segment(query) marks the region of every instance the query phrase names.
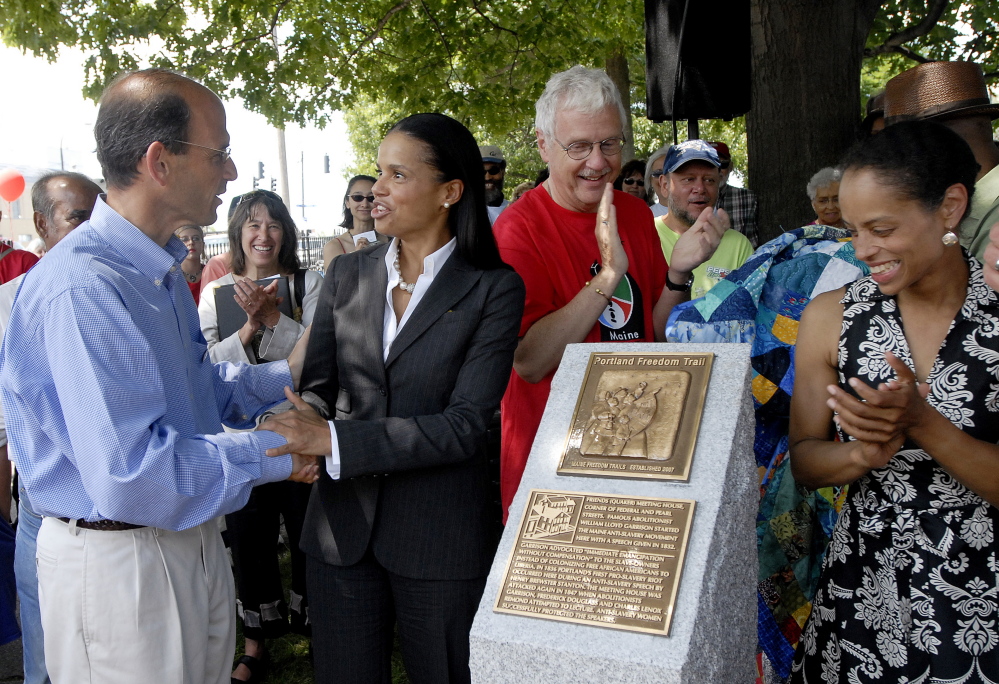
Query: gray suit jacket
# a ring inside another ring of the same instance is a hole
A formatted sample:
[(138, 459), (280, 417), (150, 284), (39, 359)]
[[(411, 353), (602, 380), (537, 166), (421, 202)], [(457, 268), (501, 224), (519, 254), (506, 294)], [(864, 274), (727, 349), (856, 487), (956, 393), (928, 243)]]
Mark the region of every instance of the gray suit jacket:
[(487, 575), (496, 540), (489, 521), (489, 477), (482, 442), (491, 416), (498, 406), (510, 374), (525, 297), (523, 282), (513, 270), (476, 270), (454, 251), (393, 343), (388, 359), (383, 361), (382, 337), (387, 277), (384, 259), (388, 245), (379, 245), (334, 259), (316, 310), (301, 387), (319, 396), (333, 410), (341, 460), (341, 477), (336, 482), (323, 472), (312, 492), (300, 546), (306, 553), (331, 565), (352, 565), (370, 548), (381, 565), (396, 574), (419, 579), (470, 579)]

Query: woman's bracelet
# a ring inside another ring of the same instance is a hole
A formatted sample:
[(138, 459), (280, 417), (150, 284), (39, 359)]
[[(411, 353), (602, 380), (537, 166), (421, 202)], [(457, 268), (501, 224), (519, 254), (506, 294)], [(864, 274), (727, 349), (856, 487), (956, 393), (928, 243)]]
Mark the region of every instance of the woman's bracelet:
[[(612, 296), (608, 295), (598, 288), (594, 286), (593, 289), (596, 293), (605, 298), (608, 302), (608, 303), (612, 302)], [(591, 285), (591, 281), (587, 281), (584, 287), (588, 287)]]

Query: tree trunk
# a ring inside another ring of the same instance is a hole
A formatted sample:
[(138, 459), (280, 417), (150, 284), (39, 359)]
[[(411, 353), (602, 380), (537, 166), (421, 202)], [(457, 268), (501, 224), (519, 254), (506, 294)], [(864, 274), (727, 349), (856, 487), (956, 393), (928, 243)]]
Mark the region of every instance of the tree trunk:
[(750, 187), (759, 197), (760, 236), (764, 242), (816, 219), (806, 193), (806, 183), (818, 169), (835, 164), (852, 143), (860, 120), (860, 72), (866, 39), (880, 5), (880, 0), (752, 0), (753, 82), (750, 113), (746, 116)]
[(626, 141), (622, 151), (622, 164), (634, 159), (634, 139), (632, 121), (630, 93), (630, 77), (627, 59), (623, 50), (618, 48), (606, 58), (606, 72), (617, 87), (620, 93), (626, 114), (626, 119), (623, 123), (623, 133)]

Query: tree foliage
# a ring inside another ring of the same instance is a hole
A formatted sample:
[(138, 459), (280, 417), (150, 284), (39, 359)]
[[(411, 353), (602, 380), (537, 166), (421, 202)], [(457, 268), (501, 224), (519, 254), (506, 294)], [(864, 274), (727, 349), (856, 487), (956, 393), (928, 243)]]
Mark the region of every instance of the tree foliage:
[[(644, 120), (644, 4), (639, 0), (323, 0), (0, 0), (0, 34), (6, 43), (54, 60), (62, 46), (76, 46), (87, 52), (85, 93), (96, 98), (108, 81), (121, 71), (147, 65), (169, 67), (200, 79), (224, 97), (240, 97), (249, 109), (263, 113), (275, 126), (290, 122), (324, 124), (333, 110), (346, 111), (360, 169), (370, 170), (377, 144), (388, 125), (409, 113), (441, 110), (465, 122), (481, 141), (501, 145), (510, 159), (511, 180), (532, 178), (541, 162), (534, 151), (533, 105), (550, 74), (575, 64), (603, 67), (612, 55), (624, 55), (630, 76), (635, 157), (644, 157), (672, 137), (672, 128)], [(895, 0), (883, 3), (867, 36), (860, 106), (891, 76), (923, 59), (967, 59), (981, 63), (991, 78), (999, 77), (997, 0), (958, 3), (945, 0)], [(702, 137), (726, 140), (732, 149), (736, 168), (747, 169), (746, 123), (739, 118), (733, 122), (701, 122)], [(802, 117), (807, 115), (809, 93), (799, 96)], [(837, 55), (804, 55), (804, 59), (837, 59)], [(776, 0), (753, 0), (755, 8), (764, 7)], [(859, 4), (879, 0), (845, 0)]]

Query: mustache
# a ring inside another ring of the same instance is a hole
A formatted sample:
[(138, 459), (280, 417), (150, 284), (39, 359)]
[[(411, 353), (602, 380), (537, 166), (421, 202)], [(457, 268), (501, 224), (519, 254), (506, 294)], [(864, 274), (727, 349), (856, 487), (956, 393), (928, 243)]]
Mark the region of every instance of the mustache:
[(584, 178), (589, 179), (595, 179), (605, 175), (609, 174), (611, 170), (609, 167), (605, 167), (605, 168), (597, 172), (592, 171), (580, 173), (579, 175)]

